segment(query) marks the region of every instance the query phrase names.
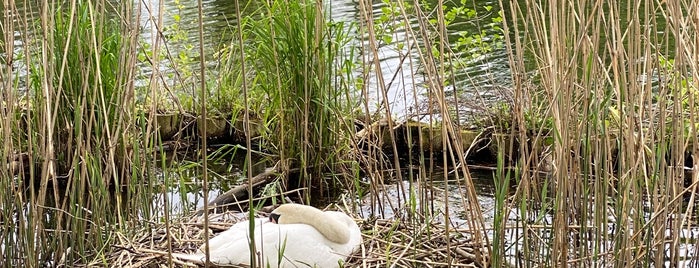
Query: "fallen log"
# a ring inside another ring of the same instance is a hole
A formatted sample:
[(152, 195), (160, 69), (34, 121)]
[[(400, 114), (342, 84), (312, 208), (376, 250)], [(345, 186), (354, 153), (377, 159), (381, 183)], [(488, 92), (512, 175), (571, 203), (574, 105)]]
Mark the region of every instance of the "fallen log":
[[(254, 187), (272, 182), (276, 177), (275, 175), (279, 173), (277, 166), (273, 166), (275, 167), (268, 168), (263, 172), (251, 178), (249, 182), (237, 186), (218, 196), (207, 205), (208, 209), (210, 210), (226, 206), (230, 204), (238, 202), (238, 200), (242, 200), (246, 199), (250, 194), (248, 191), (250, 183)], [(197, 216), (200, 216), (204, 214), (204, 208), (200, 208), (196, 213)]]

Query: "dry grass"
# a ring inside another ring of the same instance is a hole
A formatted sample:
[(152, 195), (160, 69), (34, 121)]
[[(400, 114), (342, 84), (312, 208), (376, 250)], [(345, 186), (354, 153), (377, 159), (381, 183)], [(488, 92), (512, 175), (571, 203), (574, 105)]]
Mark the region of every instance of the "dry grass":
[[(442, 224), (412, 224), (408, 221), (376, 219), (355, 219), (362, 230), (364, 242), (360, 249), (349, 258), (346, 267), (442, 267), (450, 263), (454, 267), (480, 267), (476, 251), (480, 248), (480, 244), (472, 240), (468, 231), (451, 228), (447, 234)], [(204, 241), (203, 217), (190, 218), (184, 217), (171, 224), (168, 233), (165, 225), (152, 223), (144, 226), (133, 235), (119, 235), (111, 253), (107, 258), (108, 267), (160, 267), (168, 265), (168, 241), (171, 241), (172, 252), (189, 253), (194, 252)], [(228, 212), (211, 216), (209, 225), (211, 237), (245, 218), (245, 214)], [(195, 266), (197, 265), (173, 259), (173, 266), (178, 267)], [(100, 262), (93, 262), (86, 266), (105, 266)], [(257, 216), (266, 216), (268, 212), (260, 212)], [(446, 247), (448, 239), (451, 247)]]
[(476, 253), (480, 248), (481, 243), (471, 239), (470, 232), (451, 228), (447, 234), (443, 224), (412, 224), (407, 221), (380, 219), (382, 220), (364, 220), (358, 221), (363, 231), (364, 241), (361, 250), (353, 255), (348, 261), (348, 267), (442, 267), (450, 265), (454, 267), (483, 267), (477, 256), (484, 253)]

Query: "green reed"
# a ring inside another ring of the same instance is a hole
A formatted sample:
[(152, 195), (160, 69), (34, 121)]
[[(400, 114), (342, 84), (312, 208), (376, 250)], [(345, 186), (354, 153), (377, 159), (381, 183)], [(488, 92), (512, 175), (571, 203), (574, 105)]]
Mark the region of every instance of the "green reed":
[[(3, 194), (2, 213), (3, 260), (0, 265), (34, 267), (46, 265), (68, 265), (91, 262), (104, 264), (97, 256), (103, 256), (113, 241), (112, 231), (125, 226), (128, 211), (123, 208), (133, 205), (129, 197), (140, 195), (141, 191), (122, 191), (122, 187), (135, 183), (134, 176), (139, 174), (138, 167), (131, 167), (131, 149), (138, 139), (130, 122), (133, 105), (132, 79), (134, 64), (132, 41), (133, 35), (120, 18), (110, 14), (129, 14), (130, 6), (107, 6), (105, 2), (72, 1), (61, 5), (49, 3), (41, 6), (38, 17), (26, 13), (14, 18), (5, 18), (6, 25), (15, 25), (13, 20), (22, 21), (24, 27), (4, 32), (4, 49), (26, 66), (26, 74), (10, 69), (3, 69), (3, 101), (10, 109), (3, 109), (0, 139), (7, 142), (1, 153), (8, 164), (19, 163), (20, 168), (0, 169), (4, 178), (2, 186), (9, 190)], [(23, 32), (24, 44), (16, 48), (11, 40), (14, 30)], [(14, 5), (5, 7), (16, 11)], [(11, 224), (18, 219), (22, 224)], [(17, 83), (25, 78), (26, 84)]]
[[(250, 85), (252, 107), (259, 107), (258, 114), (267, 125), (267, 141), (272, 143), (265, 146), (278, 154), (282, 162), (282, 170), (286, 173), (295, 168), (300, 168), (299, 176), (300, 186), (313, 188), (321, 192), (325, 191), (328, 183), (324, 178), (346, 160), (347, 144), (352, 125), (348, 116), (351, 106), (347, 96), (350, 89), (342, 72), (345, 62), (340, 60), (347, 52), (343, 46), (347, 41), (347, 33), (342, 23), (328, 23), (321, 3), (312, 1), (274, 1), (267, 4), (251, 17), (260, 16), (253, 20), (246, 21), (245, 37), (248, 42), (245, 49), (247, 65), (255, 74)], [(264, 96), (264, 102), (255, 101), (255, 96)]]

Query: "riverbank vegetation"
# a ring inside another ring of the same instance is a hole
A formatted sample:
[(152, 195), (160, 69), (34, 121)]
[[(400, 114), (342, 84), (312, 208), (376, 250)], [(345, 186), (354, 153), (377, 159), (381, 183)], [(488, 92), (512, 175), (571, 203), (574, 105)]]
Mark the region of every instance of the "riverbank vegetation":
[[(251, 216), (281, 202), (302, 202), (345, 211), (356, 217), (367, 241), (346, 266), (468, 266), (472, 267), (655, 266), (690, 264), (696, 250), (697, 136), (699, 57), (696, 50), (699, 4), (690, 1), (588, 2), (501, 1), (494, 6), (468, 1), (406, 1), (353, 1), (356, 20), (334, 20), (332, 4), (309, 1), (282, 1), (230, 4), (225, 31), (208, 34), (204, 7), (199, 5), (195, 16), (182, 16), (186, 5), (176, 0), (171, 10), (162, 2), (117, 3), (78, 0), (31, 7), (5, 3), (2, 19), (0, 135), (0, 236), (3, 267), (186, 265), (170, 257), (169, 252), (188, 252), (241, 216), (222, 210), (240, 210)], [(471, 65), (486, 70), (499, 52), (507, 59), (506, 81), (486, 87), (459, 71)], [(470, 174), (475, 167), (493, 173), (492, 207), (485, 206)], [(238, 175), (227, 175), (233, 168), (232, 159), (242, 159)], [(202, 206), (180, 205), (194, 195)], [(217, 38), (217, 47), (206, 47), (205, 38)]]
[[(587, 2), (578, 4), (559, 2), (547, 6), (535, 1), (522, 2), (505, 4), (508, 53), (513, 75), (514, 102), (512, 127), (509, 134), (521, 142), (504, 152), (525, 152), (517, 158), (518, 169), (508, 174), (517, 188), (507, 189), (507, 172), (498, 177), (501, 192), (510, 198), (501, 198), (500, 222), (495, 224), (497, 237), (513, 239), (508, 246), (507, 239), (495, 239), (494, 252), (514, 251), (523, 266), (651, 266), (678, 266), (691, 264), (687, 256), (694, 256), (692, 232), (696, 229), (696, 128), (697, 56), (695, 46), (697, 21), (692, 11), (698, 4), (683, 1), (665, 2)], [(507, 219), (514, 215), (517, 219), (514, 229)], [(550, 172), (540, 173), (541, 164), (548, 165)], [(531, 123), (542, 118), (549, 120), (546, 124)], [(544, 146), (546, 137), (552, 137), (550, 145)]]

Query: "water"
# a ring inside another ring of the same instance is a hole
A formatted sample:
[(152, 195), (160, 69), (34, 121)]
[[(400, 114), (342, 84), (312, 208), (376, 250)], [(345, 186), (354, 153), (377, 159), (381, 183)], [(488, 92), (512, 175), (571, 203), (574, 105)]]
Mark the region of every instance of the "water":
[[(374, 113), (383, 103), (382, 87), (386, 92), (390, 111), (396, 118), (418, 120), (417, 113), (426, 110), (427, 86), (424, 82), (425, 75), (417, 47), (408, 47), (405, 43), (422, 38), (418, 34), (417, 19), (413, 16), (409, 19), (410, 27), (400, 27), (401, 17), (397, 16), (392, 20), (384, 21), (382, 25), (386, 28), (396, 27), (391, 33), (391, 43), (379, 43), (377, 53), (384, 82), (384, 88), (378, 84), (376, 73), (371, 70), (366, 78), (368, 105)], [(459, 62), (459, 66), (454, 68), (455, 83), (451, 83), (444, 89), (446, 94), (451, 97), (457, 96), (466, 100), (462, 111), (469, 111), (469, 106), (479, 106), (499, 99), (499, 93), (495, 89), (508, 86), (510, 74), (504, 47), (495, 47), (492, 51), (477, 57), (470, 55), (473, 51), (455, 51), (454, 58)], [(192, 55), (198, 53), (186, 44), (198, 44), (197, 12), (196, 1), (182, 1), (180, 7), (167, 0), (160, 10), (157, 1), (135, 2), (134, 5), (139, 7), (143, 41), (153, 44), (158, 36), (158, 29), (154, 20), (162, 14), (164, 29), (172, 29), (175, 24), (186, 36), (176, 40), (168, 40), (170, 52), (176, 55), (181, 53)], [(229, 43), (236, 23), (235, 7), (231, 1), (204, 1), (205, 23), (205, 35), (204, 40), (207, 53), (208, 66), (215, 66), (217, 61), (212, 55), (222, 46)], [(334, 21), (340, 21), (350, 25), (364, 25), (364, 21), (359, 2), (350, 0), (326, 1), (328, 16)], [(174, 213), (186, 208), (201, 207), (204, 201), (195, 188), (185, 189), (175, 185), (168, 197)], [(477, 10), (482, 13), (480, 21), (462, 19), (457, 21), (449, 28), (453, 33), (448, 39), (455, 44), (459, 40), (458, 32), (479, 32), (481, 28), (493, 18), (497, 11)], [(359, 54), (357, 58), (371, 62), (374, 55), (367, 42), (369, 36), (363, 36), (350, 43)], [(379, 0), (371, 8), (371, 15), (375, 21), (381, 21), (387, 6)], [(477, 0), (475, 6), (481, 7), (498, 4), (497, 2)], [(159, 71), (164, 73), (173, 72), (168, 67), (171, 63), (164, 60)], [(256, 2), (240, 3), (243, 10), (255, 9)], [(224, 191), (215, 188), (208, 196), (211, 200)], [(145, 63), (142, 67), (144, 77), (150, 75), (152, 71)], [(431, 7), (435, 7), (438, 1), (427, 1)], [(165, 36), (174, 32), (165, 30)], [(457, 217), (451, 220), (458, 222), (462, 221)], [(490, 197), (483, 196), (487, 204)], [(428, 17), (435, 18), (434, 12)], [(174, 17), (182, 18), (179, 22)], [(155, 201), (162, 201), (162, 196)], [(457, 200), (450, 200), (455, 205)]]
[[(402, 27), (403, 21), (399, 13), (387, 13), (387, 6), (380, 1), (376, 1), (370, 12), (381, 34), (383, 28), (391, 43), (379, 42), (377, 53), (384, 82), (381, 86), (373, 70), (366, 76), (368, 103), (373, 112), (384, 102), (381, 90), (385, 90), (391, 113), (398, 118), (415, 118), (418, 111), (428, 109), (425, 105), (427, 90), (424, 77), (424, 64), (421, 60), (417, 46), (408, 46), (409, 42), (421, 39), (415, 15), (409, 15), (409, 27)], [(196, 1), (163, 1), (161, 7), (159, 1), (133, 1), (134, 19), (141, 29), (140, 40), (142, 52), (148, 51), (159, 41), (162, 52), (157, 70), (175, 94), (190, 94), (183, 74), (196, 72), (199, 67), (198, 15)], [(466, 109), (470, 105), (483, 105), (483, 100), (492, 101), (499, 99), (497, 89), (508, 85), (509, 73), (505, 51), (502, 46), (495, 46), (493, 51), (486, 52), (462, 49), (453, 52), (455, 80), (451, 80), (444, 89), (448, 96), (458, 96), (466, 101)], [(204, 42), (206, 66), (211, 68), (218, 64), (217, 52), (232, 40), (231, 36), (236, 26), (235, 6), (233, 1), (203, 1), (204, 22)], [(490, 29), (486, 26), (497, 12), (496, 8), (488, 12), (480, 7), (497, 5), (497, 2), (478, 0), (474, 4), (478, 8), (480, 19), (458, 19), (447, 28), (451, 34), (448, 38), (454, 47), (459, 41), (459, 33), (474, 33)], [(36, 28), (30, 27), (28, 32), (21, 32), (25, 25), (34, 22), (23, 22), (23, 14), (38, 21), (40, 6), (32, 1), (19, 1), (17, 5), (14, 54), (16, 59), (22, 55), (25, 42), (34, 42), (42, 39), (33, 32)], [(359, 2), (351, 0), (326, 1), (328, 16), (334, 21), (342, 21), (350, 25), (365, 25)], [(138, 63), (136, 85), (144, 91), (154, 70), (148, 61), (143, 60)], [(374, 54), (369, 52), (368, 36), (361, 36), (352, 43), (358, 53), (357, 58), (371, 62)], [(19, 90), (25, 90), (27, 67), (23, 60), (14, 60), (12, 65), (20, 78)], [(257, 9), (261, 3), (252, 1), (240, 3), (243, 11)], [(492, 39), (499, 33), (491, 30), (485, 40)], [(424, 15), (430, 19), (436, 19), (435, 12)], [(426, 1), (430, 7), (436, 6), (437, 1)], [(385, 20), (387, 14), (397, 15)], [(157, 24), (162, 16), (162, 24)]]
[[(362, 36), (351, 43), (356, 49), (358, 58), (371, 62), (374, 55), (378, 56), (384, 83), (380, 84), (376, 73), (371, 70), (366, 78), (367, 102), (374, 113), (384, 102), (384, 89), (391, 114), (400, 119), (421, 119), (417, 115), (427, 110), (426, 100), (428, 90), (425, 77), (424, 64), (416, 48), (405, 45), (421, 38), (412, 34), (418, 27), (416, 18), (412, 16), (408, 19), (409, 27), (398, 27), (403, 22), (399, 16), (383, 22), (385, 27), (397, 26), (390, 34), (390, 41), (379, 44), (375, 55), (366, 42), (368, 36)], [(162, 8), (157, 1), (133, 1), (141, 31), (140, 42), (152, 46), (162, 37), (163, 50), (175, 58), (180, 56), (191, 59), (191, 65), (178, 66), (194, 72), (199, 68), (198, 30), (196, 1), (164, 1)], [(490, 52), (482, 53), (477, 50), (459, 50), (454, 52), (454, 79), (443, 90), (450, 99), (458, 97), (462, 106), (459, 111), (466, 115), (501, 99), (500, 90), (510, 85), (510, 72), (504, 47), (494, 46)], [(162, 170), (160, 174), (162, 181), (170, 180), (181, 182), (171, 185), (169, 192), (154, 196), (153, 205), (157, 208), (167, 200), (171, 214), (178, 214), (198, 208), (245, 179), (241, 160), (235, 160), (214, 168), (208, 200), (203, 199), (196, 167), (188, 167), (186, 161), (174, 168)], [(215, 53), (232, 40), (231, 34), (236, 26), (234, 1), (204, 1), (204, 41), (206, 65), (212, 69), (219, 63)], [(457, 185), (441, 182), (441, 174), (433, 174), (435, 194), (438, 198), (433, 201), (439, 211), (449, 210), (450, 220), (457, 228), (467, 225)], [(387, 185), (383, 193), (387, 197), (381, 200), (387, 203), (379, 207), (371, 207), (366, 199), (361, 200), (361, 216), (381, 215), (386, 218), (394, 217), (396, 212), (390, 208), (390, 203), (404, 202), (402, 189), (409, 189), (407, 181), (399, 184)], [(333, 20), (358, 25), (365, 25), (359, 1), (347, 0), (327, 1), (329, 15)], [(473, 174), (485, 222), (490, 224), (493, 220), (495, 203), (493, 197), (494, 188), (490, 174)], [(459, 32), (479, 32), (498, 11), (483, 12), (479, 20), (457, 20), (450, 28), (452, 34), (448, 37), (452, 46), (459, 42)], [(166, 79), (166, 83), (179, 94), (190, 94), (182, 91), (185, 82), (175, 77), (175, 63), (164, 56), (156, 70)], [(145, 89), (154, 70), (148, 62), (139, 62), (136, 86)], [(21, 55), (23, 45), (38, 40), (25, 38), (33, 34), (15, 31), (14, 54)], [(33, 18), (38, 18), (38, 5), (32, 1), (18, 1), (18, 14), (28, 13)], [(18, 89), (25, 89), (27, 68), (23, 61), (15, 60), (12, 66), (20, 77)], [(387, 6), (379, 0), (371, 9), (371, 15), (375, 21), (381, 21)], [(682, 237), (699, 240), (699, 231), (693, 228), (691, 233), (683, 233)], [(476, 0), (474, 6), (481, 7), (498, 4), (492, 1)], [(251, 9), (260, 4), (251, 0), (247, 3), (241, 3), (241, 7)], [(516, 221), (519, 213), (516, 209), (509, 216), (511, 221)], [(694, 252), (694, 245), (682, 245), (689, 252)], [(491, 32), (488, 40), (496, 39), (496, 32)], [(157, 27), (157, 21), (162, 15), (162, 26)], [(553, 216), (546, 214), (545, 218), (551, 223)], [(429, 0), (429, 5), (436, 6), (436, 1)], [(435, 18), (434, 13), (429, 13), (429, 18)], [(17, 15), (17, 23), (23, 23)], [(518, 242), (514, 239), (507, 244)], [(437, 221), (445, 221), (437, 216)]]
[[(161, 194), (157, 194), (153, 197), (152, 204), (154, 208), (162, 208), (162, 204), (169, 204), (168, 208), (171, 215), (178, 215), (194, 211), (203, 207), (205, 203), (211, 202), (218, 196), (226, 192), (234, 187), (243, 183), (247, 180), (245, 153), (241, 151), (220, 157), (218, 161), (208, 161), (209, 174), (208, 179), (209, 192), (208, 190), (208, 199), (204, 199), (202, 185), (201, 165), (187, 160), (177, 159), (172, 159), (168, 167), (158, 171), (158, 181), (161, 183), (167, 183), (169, 190), (165, 193)], [(252, 175), (257, 175), (275, 164), (253, 155)], [(153, 216), (156, 218), (163, 217), (164, 210)]]
[[(159, 57), (160, 61), (155, 69), (148, 61), (142, 60), (137, 64), (136, 87), (145, 92), (151, 76), (156, 70), (175, 94), (187, 94), (185, 82), (178, 75), (186, 71), (196, 72), (198, 68), (199, 53), (198, 20), (196, 1), (133, 1), (134, 19), (140, 29), (140, 51), (147, 51), (159, 41), (164, 54)], [(385, 18), (388, 6), (377, 0), (369, 13), (381, 29), (393, 28), (386, 36), (390, 36), (391, 41), (378, 43), (378, 55), (381, 73), (385, 80), (383, 85), (379, 84), (375, 72), (371, 71), (366, 79), (367, 101), (373, 112), (382, 105), (384, 96), (380, 90), (385, 91), (391, 113), (398, 118), (418, 119), (415, 115), (425, 108), (427, 89), (424, 77), (424, 67), (417, 47), (410, 47), (405, 44), (420, 39), (416, 16), (410, 16), (407, 27), (401, 27), (401, 16)], [(454, 59), (460, 63), (454, 70), (455, 81), (444, 89), (447, 95), (470, 99), (475, 97), (496, 100), (494, 93), (487, 93), (491, 89), (507, 85), (509, 75), (504, 48), (498, 47), (493, 51), (474, 58), (471, 51), (454, 51)], [(219, 63), (215, 53), (231, 42), (236, 25), (234, 1), (203, 1), (204, 22), (204, 41), (206, 65), (212, 69)], [(18, 78), (17, 90), (22, 91), (26, 89), (28, 68), (22, 57), (26, 45), (33, 45), (41, 41), (38, 25), (41, 6), (34, 1), (17, 1), (14, 13), (9, 10), (2, 16), (13, 16), (15, 24), (14, 35), (13, 67)], [(189, 210), (203, 205), (204, 201), (196, 182), (198, 173), (187, 171), (188, 164), (183, 162), (180, 167), (160, 171), (160, 180), (185, 181), (172, 186), (172, 192), (155, 198), (154, 203), (161, 203), (167, 198), (173, 213)], [(363, 13), (359, 2), (351, 0), (326, 1), (328, 16), (334, 21), (341, 21), (351, 25), (364, 25)], [(212, 180), (214, 188), (208, 196), (211, 200), (245, 177), (240, 166), (233, 165)], [(480, 21), (458, 19), (448, 29), (454, 33), (448, 38), (455, 43), (459, 40), (458, 32), (476, 32), (498, 12), (480, 10), (482, 16)], [(359, 58), (371, 63), (373, 55), (370, 51), (366, 36), (359, 36), (350, 45), (355, 46)], [(240, 3), (243, 12), (258, 8), (262, 3), (252, 1)], [(480, 7), (497, 4), (492, 1), (477, 0), (474, 5)], [(175, 58), (188, 58), (189, 64), (183, 65)], [(432, 7), (436, 6), (437, 1), (426, 1)], [(0, 51), (3, 61), (8, 52)], [(424, 16), (435, 18), (434, 11)], [(112, 1), (112, 6), (119, 6), (120, 2)], [(5, 31), (7, 27), (0, 27), (0, 31)]]
[[(407, 16), (409, 27), (404, 27), (399, 7), (393, 7), (393, 13), (390, 7), (377, 0), (372, 9), (372, 13), (379, 42), (375, 47), (369, 46), (367, 34), (358, 45), (361, 56), (370, 64), (376, 54), (379, 58), (383, 84), (381, 84), (375, 72), (370, 70), (366, 79), (367, 87), (366, 101), (372, 113), (384, 104), (384, 90), (390, 112), (395, 118), (404, 119), (421, 120), (420, 114), (428, 111), (427, 102), (428, 85), (426, 85), (424, 65), (417, 47), (410, 44), (423, 41), (415, 14)], [(467, 100), (465, 106), (460, 107), (461, 111), (468, 110), (469, 105), (480, 105), (499, 100), (498, 93), (491, 90), (509, 85), (509, 68), (504, 47), (494, 45), (493, 50), (478, 57), (472, 56), (480, 51), (460, 49), (453, 52), (453, 73), (455, 80), (448, 79), (450, 83), (443, 89), (450, 100), (455, 96)], [(460, 33), (469, 33), (480, 32), (480, 29), (490, 29), (484, 26), (496, 15), (496, 11), (491, 12), (481, 8), (477, 10), (481, 17), (477, 20), (458, 19), (447, 28), (451, 35), (448, 37), (452, 47), (458, 43)], [(364, 24), (359, 4), (353, 1), (331, 1), (332, 18), (356, 24)], [(474, 2), (474, 6), (483, 7), (498, 4), (491, 1), (478, 0)], [(485, 40), (497, 39), (498, 32), (491, 30)], [(384, 20), (385, 14), (395, 14), (395, 20)], [(433, 12), (426, 15), (429, 19), (437, 19)], [(434, 7), (438, 1), (427, 1), (428, 5)], [(386, 33), (389, 39), (381, 38), (382, 31)], [(376, 53), (371, 53), (372, 48), (377, 48)]]

